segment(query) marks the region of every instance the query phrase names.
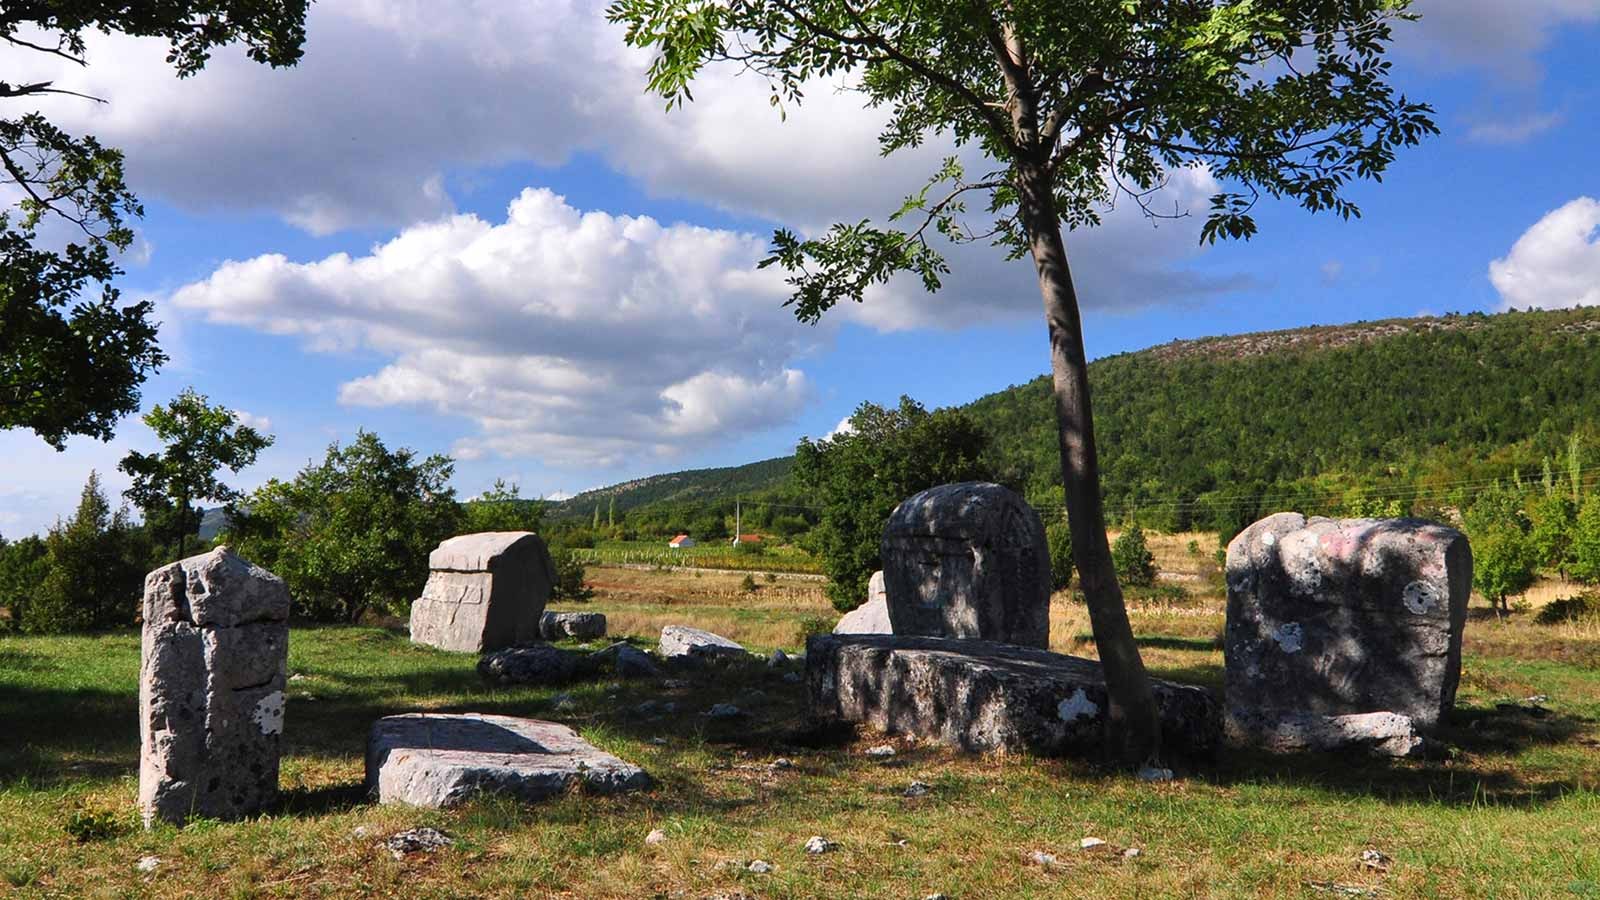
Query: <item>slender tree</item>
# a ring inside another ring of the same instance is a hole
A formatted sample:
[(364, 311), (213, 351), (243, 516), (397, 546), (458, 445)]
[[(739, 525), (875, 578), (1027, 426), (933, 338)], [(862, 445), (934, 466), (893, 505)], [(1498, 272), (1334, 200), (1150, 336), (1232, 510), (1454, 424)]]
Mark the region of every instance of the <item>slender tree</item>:
[[(836, 224), (823, 235), (805, 238), (779, 229), (768, 261), (791, 271), (792, 304), (799, 319), (814, 322), (840, 300), (861, 301), (867, 289), (907, 270), (935, 291), (948, 268), (930, 235), (956, 240), (991, 239), (1015, 257), (1031, 256), (1037, 273), (1048, 331), (1062, 473), (1077, 568), (1108, 683), (1113, 750), (1134, 763), (1160, 754), (1160, 729), (1153, 696), (1126, 614), (1107, 543), (1080, 313), (1062, 230), (1093, 225), (1113, 199), (1129, 196), (1151, 215), (1182, 215), (1155, 208), (1155, 194), (1174, 170), (1205, 167), (1225, 188), (1212, 198), (1201, 239), (1249, 238), (1257, 229), (1251, 212), (1261, 195), (1290, 198), (1311, 211), (1359, 214), (1344, 192), (1352, 180), (1380, 177), (1398, 150), (1435, 131), (1428, 107), (1395, 95), (1384, 55), (1395, 19), (1405, 17), (1408, 0), (825, 0), (615, 0), (607, 12), (633, 45), (655, 49), (647, 86), (673, 106), (691, 99), (690, 85), (705, 65), (726, 60), (768, 79), (773, 106), (799, 102), (814, 79), (846, 75), (889, 119), (879, 143), (885, 154), (943, 135), (982, 161), (984, 172), (969, 177), (961, 157), (952, 157), (890, 218), (904, 227), (877, 227), (869, 221)], [(974, 227), (965, 207), (970, 194), (984, 198), (993, 224)]]
[[(49, 95), (72, 94), (48, 81), (22, 82), (0, 80), (0, 98), (22, 114), (0, 118), (0, 188), (20, 198), (14, 207), (0, 207), (0, 429), (28, 428), (60, 450), (69, 434), (110, 439), (116, 420), (139, 407), (139, 387), (167, 358), (159, 348), (150, 302), (123, 304), (111, 281), (121, 273), (114, 254), (128, 249), (135, 237), (128, 220), (142, 216), (142, 207), (124, 181), (122, 152), (100, 144), (93, 136), (71, 136), (28, 106)], [(182, 78), (203, 68), (213, 48), (241, 42), (253, 60), (274, 66), (293, 65), (300, 57), (307, 0), (169, 0), (135, 3), (94, 0), (36, 0), (0, 3), (0, 39), (15, 51), (43, 54), (86, 66), (84, 34), (94, 31), (169, 39), (169, 60)], [(66, 223), (72, 238), (58, 248), (38, 239), (38, 229), (48, 216)], [(87, 295), (90, 283), (98, 285), (98, 296)]]
[(188, 538), (199, 531), (204, 511), (194, 504), (207, 500), (227, 504), (230, 514), (235, 513), (234, 504), (243, 497), (242, 492), (221, 482), (216, 474), (223, 468), (235, 473), (254, 463), (259, 451), (271, 445), (274, 439), (240, 423), (236, 413), (223, 406), (211, 406), (206, 397), (188, 388), (166, 406), (156, 406), (142, 418), (166, 447), (159, 455), (130, 451), (119, 464), (122, 471), (134, 477), (132, 485), (123, 495), (143, 512), (147, 526), (157, 540), (176, 547), (178, 559), (184, 557)]

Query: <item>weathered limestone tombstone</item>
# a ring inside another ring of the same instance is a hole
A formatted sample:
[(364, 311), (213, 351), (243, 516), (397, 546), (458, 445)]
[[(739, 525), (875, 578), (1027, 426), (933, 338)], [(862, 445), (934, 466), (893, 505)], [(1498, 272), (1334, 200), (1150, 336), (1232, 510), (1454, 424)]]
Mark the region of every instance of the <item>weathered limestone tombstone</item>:
[(834, 634), (882, 634), (893, 633), (892, 625), (890, 621), (885, 586), (884, 574), (881, 570), (873, 573), (869, 583), (868, 598), (865, 603), (841, 617), (833, 630)]
[(1045, 534), (1037, 513), (1017, 494), (997, 484), (975, 482), (943, 485), (922, 492), (902, 502), (889, 517), (880, 546), (888, 611), (893, 634), (979, 639), (1047, 649), (1049, 630), (1050, 569)]
[(605, 636), (607, 631), (607, 621), (604, 613), (592, 612), (557, 612), (547, 611), (542, 614), (540, 621), (541, 636), (548, 641), (560, 640), (568, 637), (583, 640), (589, 640)]
[(607, 794), (648, 789), (652, 780), (642, 769), (594, 747), (567, 726), (544, 721), (489, 714), (408, 714), (379, 718), (370, 731), (366, 761), (367, 785), (381, 803), (400, 803), (433, 808), (452, 807), (482, 793), (495, 793), (532, 803), (576, 788), (592, 793)]
[(663, 626), (659, 642), (659, 653), (666, 661), (708, 661), (742, 659), (749, 656), (748, 651), (741, 645), (725, 637), (700, 629), (678, 625)]
[[(1033, 648), (995, 642), (897, 635), (820, 635), (808, 639), (805, 676), (810, 714), (818, 720), (869, 724), (884, 732), (938, 741), (973, 752), (1027, 752), (1043, 756), (1098, 755), (1105, 747), (1109, 698), (1099, 662)], [(1221, 716), (1218, 701), (1204, 688), (1151, 679), (1167, 750), (1190, 756), (1207, 756), (1221, 743)]]
[(1472, 578), (1472, 557), (1467, 538), (1456, 529), (1417, 519), (1309, 519), (1297, 513), (1279, 513), (1254, 523), (1230, 543), (1227, 555), (1228, 604), (1225, 649), (1226, 721), (1229, 741), (1277, 750), (1315, 750), (1362, 747), (1384, 755), (1413, 755), (1424, 751), (1422, 736), (1433, 730), (1452, 707), (1459, 678), (1461, 645)]
[(235, 555), (225, 546), (152, 571), (145, 581), (140, 682), (140, 722), (141, 744), (139, 798), (146, 827), (158, 821), (182, 825), (191, 815), (228, 820), (251, 816), (271, 805), (277, 799), (281, 735), (284, 719), (290, 593), (281, 579)]
[(453, 651), (485, 652), (539, 640), (540, 619), (550, 595), (555, 570), (543, 540), (531, 532), (486, 532), (458, 536), (443, 541), (429, 556), (430, 573), (421, 597), (413, 602), (410, 615), (411, 641)]

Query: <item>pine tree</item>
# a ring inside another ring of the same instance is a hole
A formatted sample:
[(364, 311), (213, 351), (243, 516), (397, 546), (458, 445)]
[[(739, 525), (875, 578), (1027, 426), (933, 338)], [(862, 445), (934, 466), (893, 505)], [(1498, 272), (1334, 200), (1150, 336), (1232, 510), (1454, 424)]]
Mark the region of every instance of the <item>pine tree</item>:
[(130, 523), (126, 507), (113, 512), (104, 492), (97, 472), (91, 472), (73, 519), (53, 527), (46, 539), (47, 573), (31, 601), (25, 608), (22, 629), (34, 633), (59, 633), (132, 624), (139, 599), (143, 573), (149, 554)]

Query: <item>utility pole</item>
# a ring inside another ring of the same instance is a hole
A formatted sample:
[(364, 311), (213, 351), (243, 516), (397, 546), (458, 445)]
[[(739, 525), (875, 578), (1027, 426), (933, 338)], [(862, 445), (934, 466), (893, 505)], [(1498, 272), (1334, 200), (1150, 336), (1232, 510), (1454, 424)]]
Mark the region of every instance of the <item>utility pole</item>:
[(734, 544), (740, 543), (742, 533), (740, 497), (736, 494), (736, 522)]

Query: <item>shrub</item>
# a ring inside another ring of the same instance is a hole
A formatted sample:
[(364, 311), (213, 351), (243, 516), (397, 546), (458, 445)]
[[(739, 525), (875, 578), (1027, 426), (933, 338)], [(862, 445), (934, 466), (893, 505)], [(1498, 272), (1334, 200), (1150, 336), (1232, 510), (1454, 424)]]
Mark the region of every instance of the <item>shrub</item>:
[(740, 584), (740, 590), (744, 593), (754, 593), (758, 590), (758, 586), (752, 574), (746, 574)]
[(63, 825), (64, 831), (79, 843), (86, 843), (113, 839), (130, 830), (123, 819), (117, 813), (103, 809), (92, 810), (80, 808), (74, 810)]
[(1112, 547), (1113, 562), (1118, 578), (1124, 585), (1139, 586), (1148, 586), (1154, 583), (1157, 572), (1154, 557), (1149, 549), (1142, 529), (1136, 524), (1131, 526), (1118, 537)]
[(1554, 625), (1583, 620), (1593, 617), (1600, 618), (1600, 593), (1591, 592), (1570, 597), (1557, 599), (1541, 609), (1534, 620), (1540, 625)]
[(831, 634), (836, 624), (836, 620), (830, 617), (818, 615), (804, 617), (798, 624), (798, 644), (803, 648), (808, 639), (813, 636)]
[(585, 584), (586, 565), (570, 548), (558, 544), (548, 547), (555, 574), (555, 582), (552, 587), (551, 600), (582, 602), (592, 598), (594, 591)]
[(1051, 573), (1052, 589), (1058, 591), (1069, 588), (1074, 566), (1070, 527), (1064, 519), (1051, 523), (1046, 529), (1046, 534)]

